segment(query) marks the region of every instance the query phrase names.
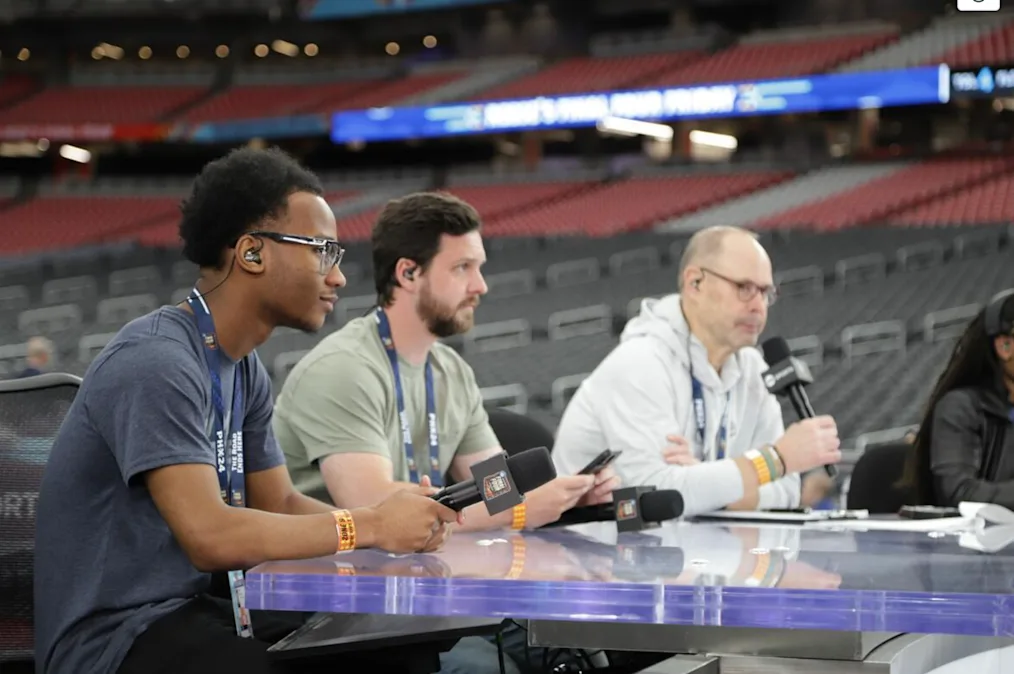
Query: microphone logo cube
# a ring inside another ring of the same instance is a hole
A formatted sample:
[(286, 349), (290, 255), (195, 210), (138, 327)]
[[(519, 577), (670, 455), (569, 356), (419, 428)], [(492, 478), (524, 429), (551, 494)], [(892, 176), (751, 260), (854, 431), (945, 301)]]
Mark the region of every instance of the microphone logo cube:
[(502, 452), (483, 461), (478, 462), (470, 467), (474, 482), (475, 488), (484, 503), (488, 513), (492, 515), (508, 510), (523, 502), (524, 498), (518, 487), (507, 463), (506, 453)]
[(629, 520), (637, 517), (637, 499), (627, 499), (617, 503), (616, 508), (616, 516), (618, 520)]
[(506, 471), (500, 471), (496, 473), (485, 477), (483, 481), (483, 485), (484, 499), (488, 501), (506, 495), (512, 491), (512, 487), (507, 475)]

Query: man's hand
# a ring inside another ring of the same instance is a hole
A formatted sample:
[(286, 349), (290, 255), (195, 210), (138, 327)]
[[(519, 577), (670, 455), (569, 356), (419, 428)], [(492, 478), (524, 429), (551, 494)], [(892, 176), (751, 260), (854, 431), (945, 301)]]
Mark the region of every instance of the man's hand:
[(670, 465), (693, 465), (701, 462), (695, 458), (686, 439), (676, 434), (666, 436), (667, 444), (662, 451), (663, 457), (666, 463)]
[(370, 523), (374, 530), (373, 547), (396, 553), (431, 552), (437, 550), (445, 541), (449, 532), (447, 524), (455, 522), (462, 523), (464, 516), (430, 498), (437, 490), (431, 486), (428, 476), (423, 476), (420, 486), (398, 491), (379, 504), (369, 509), (374, 513)]
[(534, 529), (549, 523), (556, 522), (564, 512), (576, 506), (582, 498), (592, 490), (596, 482), (595, 476), (589, 475), (575, 475), (571, 476), (561, 476), (526, 494), (526, 528)]
[(594, 475), (595, 481), (593, 487), (579, 501), (577, 506), (588, 506), (611, 502), (613, 499), (612, 492), (621, 486), (621, 479), (610, 465)]
[(840, 443), (837, 426), (833, 418), (825, 415), (803, 420), (792, 424), (775, 444), (784, 464), (787, 474), (802, 473), (818, 467), (839, 462), (841, 458)]

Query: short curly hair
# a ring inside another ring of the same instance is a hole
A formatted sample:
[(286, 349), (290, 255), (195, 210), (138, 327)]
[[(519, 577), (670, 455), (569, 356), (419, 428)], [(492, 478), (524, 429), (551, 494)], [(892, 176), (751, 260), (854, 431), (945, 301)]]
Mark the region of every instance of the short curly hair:
[(223, 261), (223, 251), (234, 246), (240, 236), (266, 218), (277, 217), (286, 210), (288, 197), (294, 193), (306, 192), (322, 196), (323, 188), (319, 178), (289, 155), (277, 148), (257, 149), (246, 148), (232, 150), (225, 156), (208, 163), (194, 181), (190, 194), (180, 205), (182, 216), (179, 227), (184, 257), (201, 267), (219, 268)]

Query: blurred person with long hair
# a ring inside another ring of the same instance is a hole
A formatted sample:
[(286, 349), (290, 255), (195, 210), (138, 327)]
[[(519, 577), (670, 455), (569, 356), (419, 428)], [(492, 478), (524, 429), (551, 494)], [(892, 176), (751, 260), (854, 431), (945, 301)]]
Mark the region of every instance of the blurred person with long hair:
[(962, 501), (994, 503), (1014, 509), (1014, 359), (1014, 288), (999, 294), (971, 321), (957, 343), (948, 364), (931, 393), (920, 429), (911, 447), (900, 486), (910, 491), (910, 497), (918, 504), (955, 507)]

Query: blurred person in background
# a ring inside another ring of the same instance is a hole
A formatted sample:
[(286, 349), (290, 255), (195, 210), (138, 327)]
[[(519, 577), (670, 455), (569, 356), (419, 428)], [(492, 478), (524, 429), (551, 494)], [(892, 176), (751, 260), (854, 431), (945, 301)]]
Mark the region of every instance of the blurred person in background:
[(200, 267), (200, 277), (186, 302), (156, 310), (125, 325), (92, 362), (55, 441), (43, 477), (37, 509), (35, 573), (35, 622), (37, 670), (40, 674), (132, 674), (162, 672), (269, 674), (312, 670), (268, 660), (268, 646), (301, 625), (306, 614), (252, 612), (252, 636), (229, 597), (243, 571), (264, 561), (315, 558), (358, 547), (375, 547), (401, 553), (438, 549), (457, 514), (428, 497), (434, 490), (415, 485), (354, 509), (342, 510), (300, 494), (293, 487), (271, 427), (272, 396), (269, 376), (254, 351), (279, 325), (313, 332), (322, 326), (343, 283), (335, 220), (318, 179), (281, 151), (244, 148), (206, 165), (183, 204), (180, 231), (185, 257)]
[(573, 474), (606, 448), (624, 452), (614, 464), (625, 485), (650, 485), (682, 492), (687, 516), (725, 508), (743, 510), (799, 507), (801, 473), (841, 460), (836, 422), (829, 415), (801, 421), (784, 430), (780, 404), (765, 388), (761, 375), (767, 368), (756, 345), (776, 296), (770, 259), (752, 232), (734, 227), (713, 227), (699, 231), (690, 240), (680, 263), (679, 294), (644, 301), (640, 315), (629, 321), (617, 346), (580, 386), (561, 418), (553, 455), (560, 474)]
[(26, 345), (26, 367), (18, 376), (18, 378), (24, 378), (39, 375), (46, 371), (50, 365), (54, 351), (53, 343), (48, 338), (40, 336), (36, 336), (29, 339)]
[[(480, 268), (486, 261), (479, 216), (473, 207), (449, 194), (419, 193), (390, 201), (379, 216), (372, 233), (374, 273), (380, 306), (368, 315), (354, 319), (324, 339), (291, 370), (278, 397), (274, 425), (294, 483), (303, 492), (342, 508), (361, 507), (432, 474), (433, 484), (471, 480), (470, 466), (503, 451), (490, 423), (473, 370), (457, 352), (437, 340), (467, 332), (474, 324), (474, 312), (487, 288)], [(562, 513), (576, 506), (607, 502), (618, 483), (612, 470), (594, 476), (562, 476), (528, 493), (523, 505), (491, 517), (482, 502), (465, 509), (464, 530), (533, 529), (558, 520)], [(465, 639), (443, 657), (444, 672), (498, 671), (495, 645), (481, 639)], [(408, 426), (411, 442), (403, 436), (402, 424)]]
[[(929, 398), (925, 414), (910, 450), (903, 477), (898, 486), (908, 490), (915, 504), (956, 507), (963, 501), (995, 503), (1014, 510), (1014, 289), (999, 294), (969, 324), (957, 343), (945, 369), (937, 381)], [(995, 311), (996, 322), (991, 326), (987, 316), (991, 310)]]

